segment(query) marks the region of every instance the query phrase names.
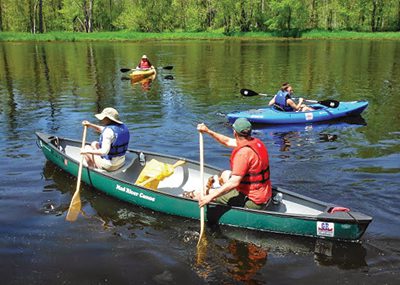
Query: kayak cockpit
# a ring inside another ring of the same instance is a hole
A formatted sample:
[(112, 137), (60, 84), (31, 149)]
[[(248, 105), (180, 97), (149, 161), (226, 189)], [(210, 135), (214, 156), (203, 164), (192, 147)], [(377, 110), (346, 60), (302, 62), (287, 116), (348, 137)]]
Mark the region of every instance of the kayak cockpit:
[[(286, 111), (279, 106), (278, 105), (274, 105), (273, 104), (272, 109), (281, 113), (307, 113), (305, 112), (295, 111)], [(312, 110), (306, 112), (309, 112), (313, 112), (327, 109), (327, 107), (319, 104), (312, 104), (308, 106), (314, 109)]]

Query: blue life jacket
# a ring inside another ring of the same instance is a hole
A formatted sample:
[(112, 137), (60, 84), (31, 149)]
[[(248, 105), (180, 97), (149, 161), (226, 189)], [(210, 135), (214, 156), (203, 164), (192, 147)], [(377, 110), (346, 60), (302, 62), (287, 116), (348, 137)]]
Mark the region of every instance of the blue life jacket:
[(106, 126), (103, 130), (101, 136), (100, 134), (99, 143), (101, 149), (103, 139), (103, 135), (104, 131), (108, 128), (110, 128), (114, 131), (115, 138), (114, 142), (112, 142), (110, 150), (108, 154), (102, 157), (106, 159), (111, 160), (111, 158), (125, 155), (126, 151), (127, 151), (130, 138), (129, 130), (128, 129), (125, 124), (114, 124)]
[(275, 101), (275, 105), (277, 106), (284, 111), (294, 111), (293, 108), (288, 105), (287, 104), (287, 99), (291, 98), (288, 92), (280, 90), (276, 95)]

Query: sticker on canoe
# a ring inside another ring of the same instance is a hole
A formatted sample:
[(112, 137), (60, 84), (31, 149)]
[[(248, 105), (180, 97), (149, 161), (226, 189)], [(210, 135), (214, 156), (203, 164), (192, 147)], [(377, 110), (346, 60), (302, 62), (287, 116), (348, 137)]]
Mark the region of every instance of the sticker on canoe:
[(334, 237), (334, 223), (324, 222), (317, 221), (317, 235), (320, 236), (330, 237)]
[(305, 118), (307, 121), (312, 120), (313, 120), (313, 113), (312, 113), (308, 112), (310, 113), (305, 113)]
[(140, 193), (133, 190), (127, 187), (122, 186), (118, 184), (116, 186), (116, 190), (118, 190), (122, 192), (124, 192), (133, 196), (138, 197), (143, 199), (148, 200), (152, 202), (155, 202), (155, 198), (144, 194), (141, 191)]

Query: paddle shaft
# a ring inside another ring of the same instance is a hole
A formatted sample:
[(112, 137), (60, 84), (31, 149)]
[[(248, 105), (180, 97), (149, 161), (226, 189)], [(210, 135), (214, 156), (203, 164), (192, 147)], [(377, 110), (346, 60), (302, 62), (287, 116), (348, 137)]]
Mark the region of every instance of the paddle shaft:
[[(316, 103), (332, 108), (336, 108), (339, 106), (340, 102), (335, 100), (321, 100), (323, 101), (305, 99), (304, 98), (304, 102), (312, 103)], [(270, 95), (262, 93), (259, 93), (249, 89), (241, 89), (240, 92), (243, 96), (251, 97), (252, 96), (257, 96), (257, 95), (269, 97), (276, 96), (274, 95)], [(290, 98), (296, 100), (300, 98)]]
[[(82, 154), (80, 157), (79, 169), (78, 167), (77, 183), (75, 192), (71, 200), (70, 206), (66, 217), (66, 220), (71, 221), (71, 222), (76, 220), (81, 209), (80, 190), (81, 180), (83, 165), (84, 156)], [(82, 149), (85, 147), (86, 141), (87, 126), (85, 125), (83, 130), (82, 143)]]
[[(204, 194), (204, 154), (203, 139), (203, 135), (200, 131), (199, 134), (199, 139), (200, 159), (200, 198), (203, 198)], [(204, 228), (205, 218), (204, 207), (203, 205), (200, 209), (200, 233), (198, 243), (197, 245), (199, 246), (201, 240), (204, 234)]]
[[(140, 69), (136, 68), (121, 68), (120, 71), (124, 73), (129, 71), (136, 70), (147, 70), (151, 68), (144, 69), (138, 68)], [(162, 68), (161, 69), (169, 70), (173, 69), (173, 66), (165, 66), (164, 67), (160, 67), (156, 68), (158, 69)]]

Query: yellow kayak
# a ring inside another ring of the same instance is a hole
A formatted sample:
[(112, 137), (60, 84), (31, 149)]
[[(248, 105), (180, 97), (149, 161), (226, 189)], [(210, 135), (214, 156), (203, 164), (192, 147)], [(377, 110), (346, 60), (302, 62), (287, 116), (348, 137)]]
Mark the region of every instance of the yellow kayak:
[(153, 68), (149, 68), (151, 69), (136, 69), (132, 71), (129, 75), (132, 81), (133, 81), (137, 82), (142, 80), (153, 75), (155, 76), (156, 74), (156, 70)]

